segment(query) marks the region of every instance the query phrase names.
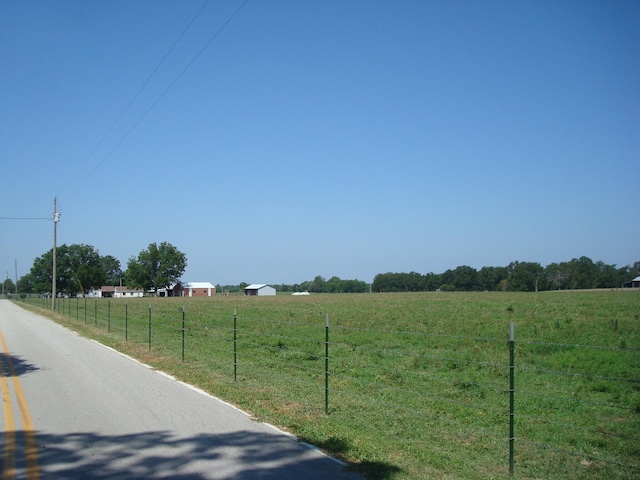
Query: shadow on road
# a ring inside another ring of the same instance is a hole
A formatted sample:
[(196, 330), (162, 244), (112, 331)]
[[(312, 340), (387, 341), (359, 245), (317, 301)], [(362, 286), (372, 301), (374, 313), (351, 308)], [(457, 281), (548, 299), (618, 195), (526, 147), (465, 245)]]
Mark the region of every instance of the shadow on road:
[[(22, 357), (0, 352), (0, 375), (8, 377), (14, 376), (21, 376), (28, 373), (40, 370), (40, 368), (26, 361)], [(13, 367), (13, 371), (12, 373), (11, 367)]]
[(174, 436), (167, 432), (159, 431), (136, 434), (107, 436), (94, 433), (76, 433), (63, 436), (49, 434), (42, 432), (36, 433), (42, 478), (68, 479), (148, 479), (153, 478), (243, 480), (266, 479), (344, 480), (361, 478), (334, 461), (305, 448), (290, 438), (280, 435), (240, 431), (218, 435), (201, 434), (188, 438)]

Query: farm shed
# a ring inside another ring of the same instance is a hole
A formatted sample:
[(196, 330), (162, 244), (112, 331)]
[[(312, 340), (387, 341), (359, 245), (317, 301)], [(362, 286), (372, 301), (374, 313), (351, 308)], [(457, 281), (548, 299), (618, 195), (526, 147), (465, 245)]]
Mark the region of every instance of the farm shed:
[(208, 282), (182, 282), (181, 296), (188, 297), (201, 297), (206, 296), (208, 297), (215, 296), (216, 292), (216, 287), (212, 283)]
[(640, 276), (637, 276), (632, 280), (624, 283), (623, 286), (625, 288), (639, 288), (640, 286)]
[(245, 287), (245, 295), (250, 296), (276, 296), (276, 289), (266, 284), (253, 284)]

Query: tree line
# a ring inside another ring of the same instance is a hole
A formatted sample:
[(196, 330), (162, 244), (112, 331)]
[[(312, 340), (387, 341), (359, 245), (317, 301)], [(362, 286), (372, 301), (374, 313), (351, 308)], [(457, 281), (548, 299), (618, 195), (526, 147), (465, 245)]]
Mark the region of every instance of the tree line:
[[(483, 267), (479, 270), (465, 265), (439, 273), (382, 273), (376, 275), (371, 285), (363, 281), (342, 279), (336, 276), (326, 279), (321, 276), (298, 284), (271, 284), (280, 292), (307, 291), (313, 293), (415, 292), (424, 291), (518, 291), (525, 292), (564, 289), (617, 288), (640, 274), (640, 261), (620, 268), (584, 256), (564, 262), (551, 264), (544, 267), (540, 263), (515, 261), (504, 267)], [(122, 270), (119, 260), (110, 255), (102, 256), (92, 245), (76, 244), (59, 246), (56, 253), (57, 291), (63, 294), (85, 293), (106, 285), (125, 285), (130, 288), (141, 288), (146, 291), (169, 287), (179, 282), (187, 264), (186, 255), (169, 243), (163, 242), (159, 244), (152, 243), (137, 255), (129, 258), (126, 270)], [(17, 290), (21, 293), (44, 293), (51, 292), (53, 249), (35, 259), (30, 272), (18, 280)], [(248, 284), (242, 283), (236, 286), (218, 286), (218, 291), (233, 292), (242, 292)], [(8, 278), (3, 285), (3, 293), (13, 293), (16, 285)]]
[(624, 283), (640, 275), (640, 261), (628, 266), (618, 268), (600, 261), (595, 262), (584, 256), (564, 262), (551, 264), (544, 267), (539, 263), (514, 261), (505, 267), (483, 267), (479, 270), (469, 266), (459, 266), (439, 274), (432, 273), (422, 274), (414, 272), (406, 273), (387, 273), (375, 275), (371, 291), (378, 292), (456, 291), (505, 291), (528, 292), (548, 290), (610, 288), (619, 288)]
[[(56, 290), (62, 294), (72, 295), (78, 292), (85, 294), (91, 290), (110, 285), (125, 285), (130, 288), (141, 288), (145, 291), (168, 287), (178, 282), (187, 265), (186, 255), (167, 242), (158, 244), (152, 243), (135, 257), (130, 257), (127, 263), (127, 269), (123, 271), (119, 260), (111, 255), (101, 256), (98, 250), (92, 246), (83, 244), (62, 245), (56, 248)], [(51, 291), (53, 274), (52, 268), (53, 258), (53, 248), (40, 257), (36, 258), (29, 272), (18, 280), (17, 290), (21, 293), (46, 293)]]
[[(361, 280), (344, 280), (335, 276), (326, 281), (322, 276), (317, 276), (312, 280), (296, 284), (271, 284), (279, 292), (307, 291), (311, 293), (345, 293), (447, 291), (511, 291), (530, 292), (548, 290), (569, 289), (617, 288), (640, 274), (640, 261), (628, 266), (618, 268), (614, 265), (608, 265), (600, 261), (595, 262), (584, 256), (567, 262), (553, 263), (545, 267), (538, 263), (513, 261), (507, 267), (483, 267), (479, 270), (469, 266), (459, 266), (439, 274), (433, 273), (422, 274), (414, 272), (406, 273), (385, 273), (376, 275), (371, 285)], [(241, 292), (248, 284), (242, 283), (237, 286), (228, 285), (217, 287), (227, 292)]]

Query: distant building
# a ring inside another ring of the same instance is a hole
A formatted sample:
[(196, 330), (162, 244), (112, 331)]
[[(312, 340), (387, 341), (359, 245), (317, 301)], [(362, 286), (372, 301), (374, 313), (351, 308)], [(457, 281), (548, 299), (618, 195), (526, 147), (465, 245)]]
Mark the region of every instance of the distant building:
[(90, 296), (94, 296), (100, 298), (129, 298), (144, 297), (144, 290), (136, 288), (129, 288), (125, 286), (102, 286), (99, 291), (95, 291), (95, 295), (87, 295)]
[(215, 296), (216, 292), (216, 287), (209, 282), (185, 282), (181, 284), (181, 296), (188, 297), (210, 297)]
[(163, 297), (211, 297), (216, 295), (216, 288), (211, 282), (179, 282), (167, 288), (160, 288), (155, 292), (156, 296)]
[(276, 289), (266, 284), (253, 284), (245, 287), (245, 295), (250, 296), (276, 296)]
[(640, 276), (638, 276), (635, 278), (627, 282), (623, 283), (623, 287), (626, 288), (640, 288)]

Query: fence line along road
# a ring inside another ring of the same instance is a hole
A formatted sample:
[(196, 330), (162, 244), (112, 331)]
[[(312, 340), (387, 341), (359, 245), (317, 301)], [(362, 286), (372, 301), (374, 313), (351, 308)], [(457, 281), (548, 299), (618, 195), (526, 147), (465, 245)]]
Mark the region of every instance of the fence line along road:
[[(359, 478), (343, 470), (342, 465), (268, 425), (257, 422), (236, 408), (175, 380), (96, 342), (81, 337), (51, 320), (24, 310), (10, 301), (0, 299), (0, 329), (15, 368), (10, 375), (21, 383), (31, 416), (37, 444), (39, 476), (43, 478), (116, 478), (126, 479), (157, 478), (231, 479), (242, 478), (296, 479), (303, 478), (322, 480)], [(25, 463), (18, 458), (16, 468), (19, 477), (24, 478)], [(5, 421), (5, 459), (9, 428)], [(26, 424), (17, 435), (26, 439)]]

